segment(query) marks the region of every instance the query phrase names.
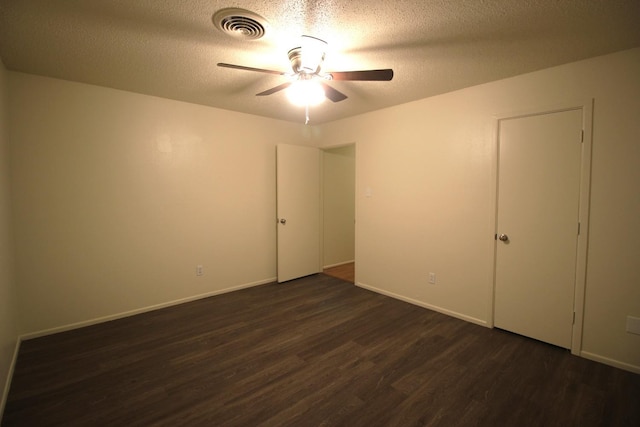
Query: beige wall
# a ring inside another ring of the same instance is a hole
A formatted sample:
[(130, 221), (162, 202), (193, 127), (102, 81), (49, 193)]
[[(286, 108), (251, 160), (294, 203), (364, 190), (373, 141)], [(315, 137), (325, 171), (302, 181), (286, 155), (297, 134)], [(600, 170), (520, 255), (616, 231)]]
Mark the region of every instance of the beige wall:
[[(358, 148), (356, 188), (357, 218), (356, 249), (359, 281), (361, 285), (482, 324), (491, 323), (495, 209), (494, 201), (496, 156), (495, 115), (576, 104), (594, 97), (592, 181), (588, 260), (582, 354), (587, 357), (640, 372), (640, 336), (625, 332), (626, 315), (640, 316), (640, 107), (640, 48), (474, 87), (328, 124), (316, 129), (322, 146), (357, 141)], [(427, 285), (428, 272), (437, 273), (437, 285)]]
[(324, 267), (342, 264), (353, 261), (355, 256), (355, 144), (347, 146), (323, 150), (323, 263)]
[(17, 323), (17, 298), (15, 290), (15, 283), (13, 273), (13, 244), (10, 213), (10, 195), (7, 128), (6, 113), (7, 73), (3, 65), (0, 61), (0, 400), (0, 417), (5, 403), (8, 383), (8, 378), (11, 368), (18, 336)]
[[(11, 153), (16, 244), (16, 270), (21, 304), (21, 333), (30, 334), (159, 305), (273, 280), (276, 274), (275, 195), (275, 143), (309, 143), (307, 126), (92, 86), (10, 72)], [(197, 264), (204, 266), (204, 276), (196, 277)]]
[[(640, 337), (624, 332), (626, 315), (640, 316), (640, 197), (640, 120), (640, 48), (471, 88), (316, 127), (311, 127), (86, 85), (9, 72), (9, 134), (16, 262), (15, 274), (21, 305), (12, 304), (13, 296), (0, 299), (2, 348), (14, 345), (10, 310), (20, 307), (20, 332), (29, 334), (263, 282), (275, 278), (275, 143), (300, 143), (327, 146), (358, 142), (356, 185), (358, 281), (362, 285), (482, 324), (490, 321), (493, 276), (495, 159), (495, 114), (576, 103), (595, 97), (591, 214), (583, 345), (584, 356), (640, 371)], [(12, 294), (11, 274), (1, 273), (0, 292)], [(6, 207), (8, 180), (0, 178), (0, 199)], [(0, 241), (3, 256), (11, 253), (7, 231)], [(426, 284), (428, 271), (438, 274), (435, 287)], [(195, 277), (195, 265), (204, 265), (204, 277)], [(0, 213), (0, 224), (7, 230), (8, 213)], [(6, 370), (5, 351), (0, 369)]]

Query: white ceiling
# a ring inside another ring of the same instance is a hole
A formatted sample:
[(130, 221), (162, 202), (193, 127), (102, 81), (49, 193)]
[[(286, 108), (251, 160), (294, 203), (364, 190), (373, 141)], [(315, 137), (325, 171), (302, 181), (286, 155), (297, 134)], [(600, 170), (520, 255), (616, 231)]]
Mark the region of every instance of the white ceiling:
[[(308, 34), (325, 40), (330, 43), (323, 71), (343, 71), (367, 69), (392, 68), (396, 74), (391, 82), (330, 82), (350, 98), (337, 104), (327, 101), (311, 110), (311, 123), (322, 123), (478, 84), (595, 56), (640, 46), (640, 0), (296, 0), (238, 0), (0, 0), (0, 56), (7, 69), (103, 86), (296, 122), (304, 122), (304, 108), (291, 106), (282, 91), (263, 98), (254, 95), (284, 82), (286, 77), (216, 67), (216, 63), (223, 62), (289, 72), (288, 50), (298, 45), (299, 35)], [(266, 36), (256, 41), (238, 40), (214, 28), (211, 17), (217, 10), (228, 7), (243, 8), (262, 16), (270, 23)]]

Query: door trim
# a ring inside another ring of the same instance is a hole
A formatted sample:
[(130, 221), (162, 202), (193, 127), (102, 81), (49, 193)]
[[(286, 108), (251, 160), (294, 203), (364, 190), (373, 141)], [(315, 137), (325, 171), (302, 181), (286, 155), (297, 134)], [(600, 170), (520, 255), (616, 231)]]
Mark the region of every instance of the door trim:
[(574, 295), (574, 308), (575, 318), (572, 331), (571, 348), (571, 353), (575, 355), (581, 355), (584, 314), (584, 308), (586, 281), (589, 222), (592, 151), (593, 115), (594, 98), (571, 102), (562, 105), (544, 106), (517, 111), (506, 112), (502, 114), (494, 115), (493, 132), (492, 179), (493, 185), (491, 194), (493, 210), (490, 238), (493, 244), (492, 263), (493, 278), (489, 296), (489, 311), (487, 315), (487, 326), (494, 328), (494, 319), (496, 280), (497, 245), (494, 237), (497, 232), (498, 208), (497, 196), (498, 190), (499, 124), (504, 120), (572, 110), (582, 110), (583, 126), (583, 139), (581, 155), (579, 207), (578, 220), (580, 224), (580, 234), (578, 235)]

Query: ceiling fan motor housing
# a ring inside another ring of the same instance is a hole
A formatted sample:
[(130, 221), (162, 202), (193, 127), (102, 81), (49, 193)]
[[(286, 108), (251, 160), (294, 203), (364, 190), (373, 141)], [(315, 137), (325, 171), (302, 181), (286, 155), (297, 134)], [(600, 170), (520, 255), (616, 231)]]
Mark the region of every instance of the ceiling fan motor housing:
[(301, 46), (291, 49), (288, 53), (288, 57), (290, 61), (293, 72), (297, 74), (299, 73), (308, 74), (319, 74), (325, 57), (327, 43), (323, 40), (311, 36), (303, 35), (301, 38)]

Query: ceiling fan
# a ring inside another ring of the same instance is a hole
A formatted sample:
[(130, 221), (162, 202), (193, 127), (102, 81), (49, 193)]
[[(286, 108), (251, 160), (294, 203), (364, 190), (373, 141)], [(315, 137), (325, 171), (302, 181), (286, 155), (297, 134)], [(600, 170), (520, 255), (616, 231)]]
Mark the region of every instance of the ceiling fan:
[[(219, 67), (279, 75), (288, 77), (289, 81), (259, 93), (255, 96), (267, 96), (288, 88), (293, 89), (297, 86), (304, 89), (299, 104), (308, 106), (313, 105), (314, 101), (327, 98), (334, 102), (338, 102), (348, 99), (346, 95), (325, 83), (330, 80), (343, 81), (391, 81), (394, 74), (392, 69), (379, 69), (373, 70), (351, 71), (323, 72), (322, 67), (325, 56), (326, 41), (310, 36), (302, 36), (301, 46), (291, 49), (288, 53), (288, 57), (291, 64), (292, 72), (283, 72), (225, 63), (217, 63)], [(316, 91), (315, 95), (311, 94), (312, 89)], [(291, 94), (295, 92), (290, 90)]]

